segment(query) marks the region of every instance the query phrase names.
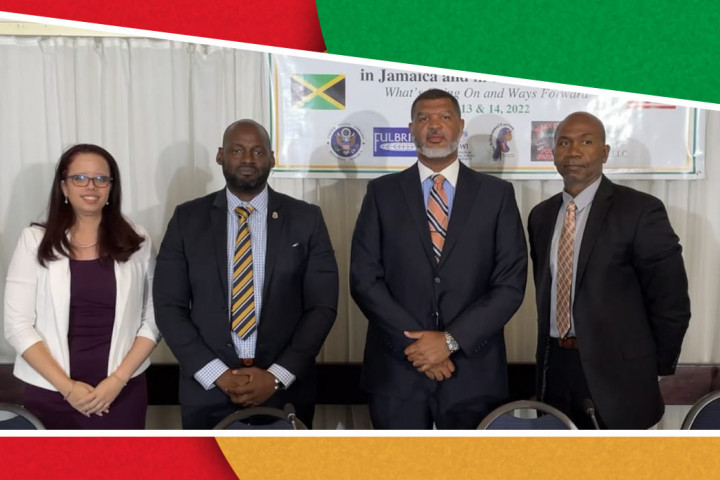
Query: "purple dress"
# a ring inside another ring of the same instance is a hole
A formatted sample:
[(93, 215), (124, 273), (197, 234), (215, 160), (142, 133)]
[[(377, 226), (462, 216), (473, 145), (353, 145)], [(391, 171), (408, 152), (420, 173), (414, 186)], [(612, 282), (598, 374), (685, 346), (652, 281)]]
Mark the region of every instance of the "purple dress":
[[(100, 263), (100, 259), (84, 261), (70, 259), (71, 289), (68, 339), (70, 358), (70, 378), (95, 386), (107, 376), (108, 360), (115, 313), (116, 287), (113, 262)], [(89, 418), (81, 414), (65, 401), (60, 393), (26, 384), (24, 399), (24, 406), (38, 417), (48, 429), (144, 429), (147, 404), (147, 391), (145, 373), (130, 380), (110, 406), (110, 412), (101, 416), (93, 415)]]

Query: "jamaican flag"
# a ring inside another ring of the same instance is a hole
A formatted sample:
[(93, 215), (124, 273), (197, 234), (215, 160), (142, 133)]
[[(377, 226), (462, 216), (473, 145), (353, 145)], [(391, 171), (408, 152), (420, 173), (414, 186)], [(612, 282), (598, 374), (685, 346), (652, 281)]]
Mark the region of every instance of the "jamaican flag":
[(345, 110), (345, 74), (291, 74), (292, 102), (293, 107), (298, 108), (312, 109)]

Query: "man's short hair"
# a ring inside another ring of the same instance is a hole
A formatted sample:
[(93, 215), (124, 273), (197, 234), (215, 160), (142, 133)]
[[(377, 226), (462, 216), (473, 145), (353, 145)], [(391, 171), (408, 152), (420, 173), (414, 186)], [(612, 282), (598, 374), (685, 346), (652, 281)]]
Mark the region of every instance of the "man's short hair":
[(444, 99), (446, 98), (451, 100), (459, 118), (461, 115), (460, 107), (457, 98), (450, 93), (444, 90), (434, 88), (425, 91), (418, 96), (414, 101), (411, 108), (411, 120), (414, 118), (415, 110), (417, 103), (421, 101), (426, 100)]

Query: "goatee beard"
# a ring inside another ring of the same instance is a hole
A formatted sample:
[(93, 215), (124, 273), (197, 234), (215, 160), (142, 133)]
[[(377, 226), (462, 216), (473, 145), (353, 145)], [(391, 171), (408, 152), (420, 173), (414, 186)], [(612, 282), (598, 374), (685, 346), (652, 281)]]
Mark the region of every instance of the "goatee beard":
[(427, 158), (443, 158), (448, 156), (454, 153), (458, 150), (459, 144), (459, 139), (448, 143), (447, 146), (443, 147), (432, 148), (422, 144), (416, 140), (415, 141), (416, 151), (421, 154)]
[(256, 194), (262, 191), (266, 184), (270, 174), (270, 170), (267, 171), (254, 179), (248, 180), (241, 180), (231, 174), (226, 172), (223, 170), (224, 178), (225, 176), (227, 186), (230, 191), (234, 193)]

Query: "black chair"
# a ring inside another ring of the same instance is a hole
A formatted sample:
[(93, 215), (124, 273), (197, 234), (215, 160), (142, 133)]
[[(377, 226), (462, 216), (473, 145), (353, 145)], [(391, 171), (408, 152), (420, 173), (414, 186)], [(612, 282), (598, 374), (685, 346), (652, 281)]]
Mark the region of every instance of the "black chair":
[(681, 429), (686, 430), (715, 430), (720, 429), (720, 389), (706, 395), (697, 401), (688, 413), (683, 422)]
[[(530, 400), (520, 400), (503, 405), (494, 410), (484, 418), (478, 427), (478, 430), (577, 430), (576, 426), (564, 413), (553, 407), (544, 403)], [(517, 413), (530, 413), (531, 417), (517, 417)]]
[(41, 421), (33, 414), (21, 406), (16, 404), (0, 402), (0, 430), (46, 430)]
[(283, 410), (267, 407), (253, 407), (237, 411), (229, 415), (219, 422), (213, 429), (216, 430), (247, 430), (256, 429), (279, 430), (307, 430), (307, 428), (301, 420), (296, 417), (294, 408), (291, 404), (287, 404)]

